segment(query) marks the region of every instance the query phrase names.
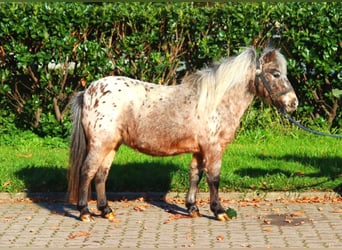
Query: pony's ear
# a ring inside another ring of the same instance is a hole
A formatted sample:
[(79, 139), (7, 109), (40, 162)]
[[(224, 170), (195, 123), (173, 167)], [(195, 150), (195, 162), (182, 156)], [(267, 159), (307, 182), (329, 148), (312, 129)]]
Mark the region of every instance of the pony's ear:
[(269, 51), (263, 56), (263, 58), (262, 59), (264, 63), (268, 63), (275, 60), (276, 55), (276, 51), (274, 49)]

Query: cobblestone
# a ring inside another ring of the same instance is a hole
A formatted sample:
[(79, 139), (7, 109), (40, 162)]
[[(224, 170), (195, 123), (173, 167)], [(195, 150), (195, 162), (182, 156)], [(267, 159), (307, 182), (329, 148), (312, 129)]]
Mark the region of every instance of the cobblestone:
[[(288, 199), (267, 199), (241, 198), (229, 199), (229, 193), (226, 193), (227, 199), (223, 199), (223, 206), (234, 208), (238, 214), (238, 218), (225, 222), (216, 221), (209, 210), (209, 206), (207, 202), (200, 203), (200, 210), (203, 216), (198, 218), (189, 218), (185, 216), (184, 207), (180, 199), (166, 199), (166, 201), (150, 201), (142, 199), (122, 200), (115, 199), (110, 201), (110, 205), (115, 211), (116, 217), (110, 221), (96, 216), (94, 223), (84, 223), (78, 220), (78, 212), (75, 207), (64, 202), (52, 199), (38, 200), (25, 198), (21, 199), (0, 199), (0, 247), (7, 248), (11, 247), (28, 248), (34, 247), (49, 248), (57, 247), (70, 248), (95, 248), (102, 247), (125, 248), (269, 248), (283, 247), (304, 248), (342, 248), (342, 201), (340, 197), (310, 201), (309, 197), (305, 202)], [(90, 202), (90, 208), (96, 212), (96, 203)]]

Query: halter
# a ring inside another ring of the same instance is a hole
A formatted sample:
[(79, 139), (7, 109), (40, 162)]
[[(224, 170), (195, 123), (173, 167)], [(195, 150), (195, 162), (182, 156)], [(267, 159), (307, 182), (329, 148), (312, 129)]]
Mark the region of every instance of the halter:
[(258, 86), (258, 82), (257, 78), (260, 78), (264, 86), (268, 92), (270, 96), (272, 103), (275, 104), (275, 98), (279, 97), (288, 93), (293, 90), (293, 88), (291, 84), (289, 82), (290, 86), (290, 87), (284, 90), (277, 93), (274, 93), (272, 90), (268, 80), (266, 78), (262, 70), (262, 66), (261, 65), (259, 57), (256, 61), (256, 72), (255, 83), (256, 89)]

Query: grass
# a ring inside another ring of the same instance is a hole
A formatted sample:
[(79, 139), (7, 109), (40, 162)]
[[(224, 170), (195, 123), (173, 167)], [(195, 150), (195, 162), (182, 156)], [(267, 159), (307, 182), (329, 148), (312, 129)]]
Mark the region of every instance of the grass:
[[(239, 191), (243, 192), (254, 191), (298, 191), (311, 190), (328, 191), (335, 190), (342, 191), (342, 140), (312, 135), (294, 128), (284, 129), (279, 126), (279, 128), (270, 130), (257, 129), (253, 131), (243, 131), (231, 145), (229, 145), (224, 155), (221, 173), (220, 191)], [(67, 187), (66, 178), (68, 159), (68, 140), (53, 138), (42, 139), (28, 132), (10, 136), (0, 135), (0, 192), (20, 192), (24, 191), (39, 192), (65, 192)], [(172, 157), (153, 157), (138, 153), (126, 147), (121, 147), (111, 169), (107, 185), (107, 191), (162, 191), (186, 191), (188, 187), (188, 172), (191, 155), (183, 155)], [(199, 185), (202, 191), (207, 191), (207, 186), (204, 179)]]

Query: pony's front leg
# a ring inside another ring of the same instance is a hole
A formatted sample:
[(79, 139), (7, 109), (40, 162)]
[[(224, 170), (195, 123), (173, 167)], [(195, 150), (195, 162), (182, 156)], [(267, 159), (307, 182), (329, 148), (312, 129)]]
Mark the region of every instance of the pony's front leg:
[(186, 206), (190, 216), (193, 217), (197, 217), (201, 216), (199, 212), (199, 210), (196, 204), (196, 196), (198, 188), (198, 185), (201, 179), (203, 174), (203, 170), (202, 159), (203, 159), (202, 155), (198, 154), (194, 154), (190, 165), (190, 185), (188, 193), (186, 199)]
[(216, 218), (220, 221), (225, 221), (229, 220), (229, 218), (221, 204), (219, 200), (218, 190), (220, 177), (218, 176), (208, 174), (207, 176), (207, 180), (210, 192), (210, 208), (211, 210), (214, 214)]
[(205, 165), (207, 181), (209, 187), (210, 193), (210, 208), (211, 210), (219, 221), (225, 221), (229, 220), (229, 218), (221, 204), (219, 200), (219, 196), (218, 191), (220, 179), (220, 172), (222, 160), (222, 153), (216, 152), (211, 152), (206, 159)]

